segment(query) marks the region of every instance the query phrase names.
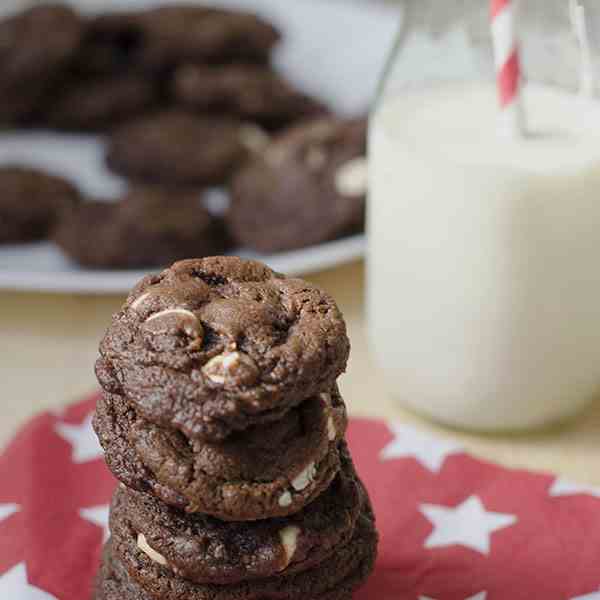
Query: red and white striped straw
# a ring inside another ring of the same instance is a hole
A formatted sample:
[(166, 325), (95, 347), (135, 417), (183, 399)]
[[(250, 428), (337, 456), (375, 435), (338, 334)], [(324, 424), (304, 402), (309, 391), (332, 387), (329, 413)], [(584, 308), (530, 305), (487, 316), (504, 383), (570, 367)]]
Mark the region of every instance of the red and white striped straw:
[(524, 116), (521, 95), (521, 69), (517, 34), (515, 8), (515, 0), (491, 0), (491, 25), (495, 59), (496, 77), (502, 121), (506, 130), (513, 135), (519, 136), (524, 134)]

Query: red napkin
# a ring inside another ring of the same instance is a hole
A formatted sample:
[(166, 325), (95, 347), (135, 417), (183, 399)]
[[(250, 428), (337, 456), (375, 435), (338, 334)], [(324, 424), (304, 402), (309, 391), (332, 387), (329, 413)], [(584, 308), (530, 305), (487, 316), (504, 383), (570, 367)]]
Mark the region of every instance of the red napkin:
[[(600, 490), (577, 485), (549, 475), (502, 468), (473, 458), (448, 439), (435, 438), (409, 426), (355, 418), (349, 427), (349, 441), (357, 467), (372, 496), (381, 534), (380, 555), (374, 575), (355, 600), (600, 600)], [(57, 414), (41, 414), (22, 430), (0, 458), (0, 600), (89, 600), (103, 540), (107, 535), (108, 503), (116, 483), (103, 463), (101, 451), (91, 428), (94, 397)]]

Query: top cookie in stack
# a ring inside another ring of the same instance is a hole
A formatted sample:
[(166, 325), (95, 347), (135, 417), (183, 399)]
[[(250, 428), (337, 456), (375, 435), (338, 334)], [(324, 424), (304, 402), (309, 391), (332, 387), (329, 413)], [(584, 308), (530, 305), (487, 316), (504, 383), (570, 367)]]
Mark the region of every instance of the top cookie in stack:
[(111, 514), (111, 534), (98, 584), (97, 600), (193, 598), (199, 600), (280, 599), (347, 600), (373, 569), (377, 539), (369, 498), (356, 473), (344, 439), (347, 423), (346, 410), (335, 381), (345, 368), (349, 350), (344, 321), (332, 298), (307, 282), (279, 275), (260, 263), (228, 256), (181, 261), (156, 276), (148, 276), (135, 288), (103, 338), (96, 370), (104, 391), (94, 422), (110, 468), (123, 485), (115, 494)]
[(179, 262), (157, 276), (148, 276), (135, 288), (125, 306), (115, 317), (100, 347), (101, 358), (97, 364), (97, 375), (105, 390), (123, 395), (132, 402), (144, 417), (156, 423), (177, 429), (191, 438), (215, 441), (224, 439), (230, 432), (277, 420), (304, 400), (322, 392), (329, 393), (345, 368), (349, 352), (349, 344), (342, 315), (331, 297), (303, 280), (285, 278), (260, 263), (231, 257), (214, 257)]

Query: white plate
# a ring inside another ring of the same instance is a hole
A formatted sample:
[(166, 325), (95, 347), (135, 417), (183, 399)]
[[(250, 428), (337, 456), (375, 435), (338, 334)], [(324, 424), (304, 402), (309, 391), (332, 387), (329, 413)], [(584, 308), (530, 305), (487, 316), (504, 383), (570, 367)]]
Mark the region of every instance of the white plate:
[[(374, 95), (381, 70), (399, 24), (399, 11), (367, 1), (363, 4), (352, 4), (336, 0), (214, 0), (200, 3), (251, 10), (271, 20), (283, 30), (285, 41), (276, 53), (275, 62), (288, 77), (302, 88), (328, 101), (337, 111), (348, 115), (365, 113)], [(0, 136), (0, 164), (15, 163), (41, 167), (51, 172), (64, 175), (77, 183), (85, 193), (93, 196), (114, 197), (123, 191), (125, 182), (107, 171), (103, 164), (104, 147), (101, 139), (94, 136), (57, 134), (45, 132), (2, 132)], [(17, 290), (95, 293), (118, 293), (127, 291), (146, 271), (96, 271), (79, 268), (67, 259), (50, 243), (0, 246), (0, 288)], [(277, 270), (291, 274), (299, 274), (326, 268), (356, 259), (364, 254), (364, 236), (349, 238), (296, 251), (267, 256), (261, 256), (240, 250), (235, 253), (260, 258)], [(72, 4), (87, 12), (103, 10), (125, 10), (159, 4), (175, 4), (178, 0), (73, 0)], [(0, 14), (22, 6), (22, 0), (4, 0)]]

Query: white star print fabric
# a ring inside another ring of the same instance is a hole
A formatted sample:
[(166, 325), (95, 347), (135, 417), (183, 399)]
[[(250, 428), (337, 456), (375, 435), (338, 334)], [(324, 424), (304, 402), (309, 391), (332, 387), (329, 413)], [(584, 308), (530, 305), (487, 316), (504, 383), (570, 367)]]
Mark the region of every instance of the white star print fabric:
[(107, 541), (110, 535), (109, 528), (109, 504), (88, 508), (82, 508), (80, 511), (80, 516), (92, 523), (101, 529), (103, 533), (103, 542)]
[(439, 439), (419, 431), (412, 427), (396, 423), (389, 426), (395, 436), (393, 440), (382, 449), (381, 456), (382, 460), (390, 460), (402, 458), (413, 458), (432, 472), (439, 472), (448, 456), (462, 452), (460, 446), (450, 440)]
[[(403, 424), (353, 418), (347, 437), (357, 468), (372, 498), (380, 535), (379, 554), (374, 574), (352, 600), (600, 600), (600, 489), (586, 485), (578, 485), (553, 475), (501, 468), (468, 455), (450, 436), (437, 437)], [(108, 538), (109, 501), (116, 484), (106, 467), (91, 425), (95, 398), (53, 414), (45, 414), (31, 421), (0, 457), (0, 600), (90, 600), (103, 542)]]
[(8, 600), (57, 600), (54, 596), (30, 584), (27, 577), (26, 567), (24, 563), (20, 563), (0, 577), (0, 598)]
[(489, 554), (491, 534), (495, 531), (514, 524), (517, 520), (515, 516), (496, 513), (486, 511), (480, 499), (476, 496), (472, 496), (455, 508), (425, 504), (420, 506), (420, 510), (433, 525), (433, 530), (425, 541), (425, 548), (432, 548), (459, 545), (470, 548), (483, 554)]
[(555, 497), (562, 496), (571, 496), (583, 494), (593, 496), (600, 499), (600, 487), (596, 487), (588, 485), (582, 485), (571, 482), (562, 478), (557, 478), (552, 485), (549, 491), (550, 495)]
[(95, 434), (92, 425), (93, 413), (90, 413), (81, 424), (71, 424), (63, 422), (56, 423), (56, 432), (62, 438), (72, 447), (72, 459), (74, 463), (83, 463), (103, 458), (103, 451)]

